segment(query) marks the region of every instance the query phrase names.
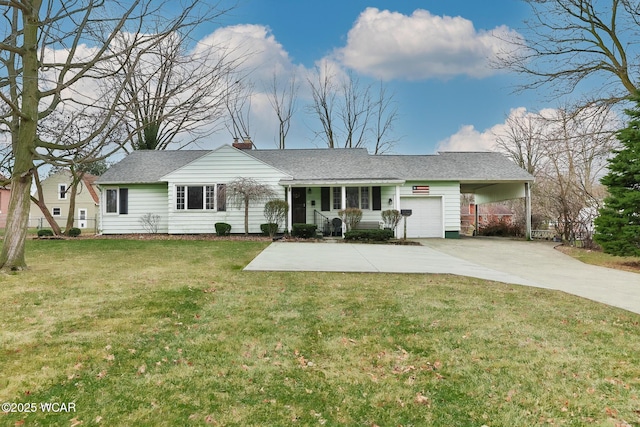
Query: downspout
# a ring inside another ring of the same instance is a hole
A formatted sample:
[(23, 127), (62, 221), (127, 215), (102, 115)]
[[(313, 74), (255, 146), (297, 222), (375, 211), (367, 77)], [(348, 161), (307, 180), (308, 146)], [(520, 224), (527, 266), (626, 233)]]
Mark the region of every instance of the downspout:
[(526, 233), (526, 239), (530, 241), (531, 240), (532, 229), (531, 218), (532, 214), (531, 199), (531, 194), (530, 183), (526, 182), (525, 185), (525, 199)]
[[(341, 210), (347, 209), (346, 208), (346, 186), (342, 185), (341, 188)], [(342, 233), (343, 239), (347, 230), (346, 229), (346, 222), (342, 220)]]
[(287, 193), (288, 212), (287, 215), (287, 229), (290, 236), (292, 232), (292, 188), (290, 184), (286, 189)]

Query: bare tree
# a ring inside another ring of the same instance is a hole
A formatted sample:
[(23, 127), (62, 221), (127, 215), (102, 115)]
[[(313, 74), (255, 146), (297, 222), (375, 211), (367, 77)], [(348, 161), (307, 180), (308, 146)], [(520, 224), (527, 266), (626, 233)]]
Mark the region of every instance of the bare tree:
[(523, 85), (522, 89), (536, 89), (544, 85), (551, 85), (558, 96), (571, 93), (581, 82), (595, 76), (605, 79), (605, 84), (599, 84), (600, 93), (593, 93), (594, 100), (612, 102), (627, 98), (638, 90), (638, 70), (635, 62), (640, 52), (636, 42), (639, 34), (640, 15), (637, 2), (630, 0), (599, 1), (595, 0), (523, 0), (531, 7), (531, 18), (525, 22), (524, 39), (508, 41), (516, 45), (514, 49), (502, 55), (499, 66), (514, 70), (531, 78)]
[(336, 138), (334, 121), (336, 120), (334, 111), (336, 95), (335, 77), (327, 63), (322, 69), (317, 67), (313, 76), (307, 79), (312, 94), (313, 102), (309, 108), (310, 112), (320, 121), (321, 129), (315, 136), (324, 139), (328, 148), (335, 148), (339, 146)]
[(392, 136), (393, 129), (398, 116), (397, 104), (395, 103), (393, 94), (388, 96), (386, 88), (380, 83), (378, 94), (375, 100), (372, 116), (374, 123), (372, 128), (375, 144), (374, 155), (383, 154), (389, 151), (394, 147), (398, 140)]
[(237, 80), (227, 83), (227, 91), (228, 95), (225, 99), (225, 107), (227, 115), (227, 120), (225, 126), (235, 141), (239, 139), (247, 141), (251, 141), (250, 123), (251, 107), (251, 94), (253, 91), (253, 84)]
[(261, 183), (252, 178), (237, 178), (229, 183), (228, 188), (230, 192), (229, 196), (232, 204), (244, 208), (244, 223), (245, 235), (248, 235), (249, 211), (250, 204), (268, 200), (275, 197), (276, 193), (272, 187), (266, 184)]
[(325, 65), (323, 69), (316, 68), (314, 77), (308, 79), (314, 101), (309, 108), (309, 112), (318, 119), (321, 125), (321, 130), (315, 135), (324, 140), (328, 148), (342, 147), (349, 148), (369, 147), (372, 138), (375, 144), (373, 148), (374, 154), (380, 154), (390, 149), (398, 141), (392, 139), (390, 134), (397, 116), (397, 112), (392, 96), (388, 96), (384, 86), (380, 83), (380, 89), (376, 97), (372, 93), (373, 85), (362, 83), (359, 78), (352, 73), (348, 73), (341, 78), (336, 74), (332, 74), (329, 65)]
[(541, 114), (528, 113), (524, 116), (513, 116), (509, 121), (506, 133), (497, 137), (499, 149), (505, 153), (537, 178), (532, 190), (532, 202), (534, 215), (548, 218), (554, 223), (559, 234), (569, 241), (580, 231), (590, 236), (590, 222), (602, 198), (601, 188), (596, 184), (605, 167), (607, 158), (616, 145), (614, 134), (615, 122), (611, 108), (604, 106), (585, 108), (561, 108)]
[(272, 80), (267, 92), (269, 101), (275, 113), (278, 120), (278, 149), (286, 149), (286, 140), (290, 127), (292, 117), (296, 110), (296, 103), (299, 86), (296, 80), (296, 76), (294, 73), (289, 80), (288, 84), (284, 85), (279, 84), (276, 72), (274, 71)]
[[(206, 20), (213, 11), (197, 0), (182, 4), (177, 14), (171, 12), (177, 10), (164, 1), (140, 0), (123, 1), (81, 0), (65, 2), (34, 0), (0, 0), (4, 24), (0, 40), (0, 98), (8, 107), (0, 118), (0, 125), (10, 129), (13, 161), (11, 183), (12, 188), (5, 237), (0, 255), (0, 270), (20, 270), (26, 268), (24, 252), (28, 221), (31, 185), (41, 153), (53, 153), (57, 150), (78, 149), (87, 144), (94, 143), (96, 137), (106, 134), (126, 122), (126, 115), (120, 113), (125, 91), (125, 84), (107, 93), (96, 90), (91, 93), (82, 90), (81, 85), (100, 86), (96, 83), (113, 75), (112, 63), (117, 58), (128, 58), (128, 62), (136, 64), (146, 51), (151, 51), (165, 40)], [(73, 110), (96, 109), (102, 111), (102, 120), (86, 138), (71, 145), (46, 140), (39, 132), (39, 122), (64, 106)], [(133, 67), (125, 73), (125, 81), (133, 78)], [(133, 139), (129, 134), (123, 144)]]
[[(199, 43), (194, 49), (188, 50), (187, 45), (191, 40), (187, 35), (176, 33), (144, 52), (134, 60), (129, 56), (118, 57), (119, 62), (113, 65), (118, 71), (113, 79), (108, 79), (108, 84), (125, 88), (123, 103), (127, 110), (129, 131), (137, 136), (133, 143), (133, 149), (165, 150), (181, 134), (189, 135), (188, 142), (182, 143), (181, 148), (211, 134), (217, 130), (216, 123), (226, 115), (225, 104), (228, 95), (226, 82), (231, 79), (238, 80), (237, 70), (243, 60), (243, 55), (238, 53), (237, 49), (232, 52), (224, 46)], [(228, 11), (217, 11), (220, 15)]]
[(504, 153), (523, 169), (535, 176), (545, 160), (544, 145), (544, 131), (546, 122), (540, 115), (524, 111), (523, 114), (514, 113), (510, 114), (505, 123), (506, 127), (506, 132), (496, 136), (496, 143), (498, 150)]

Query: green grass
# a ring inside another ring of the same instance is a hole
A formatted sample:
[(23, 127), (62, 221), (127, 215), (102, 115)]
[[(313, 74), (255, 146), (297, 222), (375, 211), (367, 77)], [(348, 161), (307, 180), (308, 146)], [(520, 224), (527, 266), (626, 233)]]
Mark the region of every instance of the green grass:
[(560, 246), (557, 248), (564, 253), (582, 262), (594, 265), (640, 273), (640, 257), (621, 257), (607, 254), (599, 250), (591, 250), (578, 248), (567, 246)]
[(161, 426), (194, 425), (248, 426), (321, 425), (374, 426), (425, 426), (638, 425), (640, 421), (640, 316), (561, 293), (445, 275), (242, 272), (242, 268), (268, 244), (264, 242), (224, 241), (186, 241), (82, 240), (28, 242), (29, 272), (0, 276), (2, 307), (0, 314), (0, 403), (74, 402), (75, 413), (0, 413), (0, 425), (47, 425)]

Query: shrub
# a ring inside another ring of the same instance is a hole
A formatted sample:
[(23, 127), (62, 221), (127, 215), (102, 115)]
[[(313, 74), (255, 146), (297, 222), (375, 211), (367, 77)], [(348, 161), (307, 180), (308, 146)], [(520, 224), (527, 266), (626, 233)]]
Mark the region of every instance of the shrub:
[(275, 235), (280, 224), (284, 222), (287, 216), (289, 207), (287, 201), (280, 199), (276, 199), (268, 201), (265, 205), (264, 215), (267, 220), (268, 224), (275, 224), (275, 229), (271, 227), (269, 235), (271, 238)]
[(71, 237), (78, 237), (81, 233), (81, 229), (79, 228), (73, 227), (75, 228), (70, 228), (67, 234)]
[(391, 210), (386, 210), (381, 212), (382, 219), (385, 224), (385, 228), (388, 228), (394, 231), (402, 218), (400, 211), (393, 209), (389, 209)]
[(484, 236), (511, 237), (522, 235), (521, 230), (518, 226), (513, 224), (509, 221), (503, 218), (498, 219), (494, 219), (490, 220), (487, 224), (483, 225), (481, 224), (477, 234)]
[(345, 240), (358, 241), (387, 241), (393, 237), (393, 231), (385, 229), (365, 229), (363, 230), (350, 230), (345, 233)]
[(266, 223), (260, 225), (260, 228), (263, 234), (263, 235), (272, 237), (276, 234), (279, 227), (278, 223)]
[(347, 227), (347, 231), (355, 229), (362, 218), (362, 211), (358, 208), (347, 208), (338, 212), (338, 214), (345, 223)]
[(158, 232), (161, 217), (159, 215), (151, 213), (147, 213), (140, 218), (139, 221), (142, 226), (148, 233), (157, 234)]
[(37, 231), (37, 236), (40, 237), (49, 237), (54, 236), (54, 234), (52, 230), (50, 229), (41, 229)]
[(217, 236), (226, 236), (230, 234), (231, 226), (230, 224), (221, 222), (219, 222), (214, 224)]
[(295, 237), (306, 238), (310, 238), (315, 237), (316, 233), (317, 225), (313, 224), (304, 224), (298, 223), (300, 224), (292, 224), (292, 235)]

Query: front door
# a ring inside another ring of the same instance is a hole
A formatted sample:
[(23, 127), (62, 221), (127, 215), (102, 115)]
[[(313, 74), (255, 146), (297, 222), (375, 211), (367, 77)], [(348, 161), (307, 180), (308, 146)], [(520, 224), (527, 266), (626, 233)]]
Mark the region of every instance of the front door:
[(293, 187), (292, 190), (292, 224), (302, 223), (302, 224), (306, 223), (306, 187)]

